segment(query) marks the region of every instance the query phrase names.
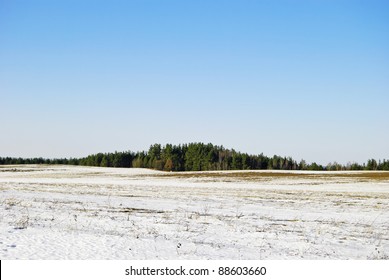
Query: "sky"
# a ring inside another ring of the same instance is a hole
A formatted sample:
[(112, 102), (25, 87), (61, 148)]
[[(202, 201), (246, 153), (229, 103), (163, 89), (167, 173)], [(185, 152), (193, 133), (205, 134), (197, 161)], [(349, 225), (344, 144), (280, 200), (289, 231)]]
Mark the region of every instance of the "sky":
[(151, 144), (202, 142), (211, 143), (251, 154), (279, 155), (325, 164), (332, 162), (366, 162), (368, 158), (389, 159), (389, 1), (297, 0), (282, 1), (258, 0), (190, 0), (186, 1), (156, 0), (101, 1), (97, 0), (36, 1), (0, 0), (0, 156), (29, 157), (80, 157), (99, 152), (147, 150)]

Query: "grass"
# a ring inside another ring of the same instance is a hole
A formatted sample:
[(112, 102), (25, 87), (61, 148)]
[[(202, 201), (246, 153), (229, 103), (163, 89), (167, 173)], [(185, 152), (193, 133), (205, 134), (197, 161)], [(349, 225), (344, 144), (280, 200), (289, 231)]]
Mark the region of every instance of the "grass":
[(209, 172), (199, 171), (201, 172), (172, 172), (155, 175), (157, 177), (180, 178), (184, 179), (187, 178), (197, 178), (220, 179), (255, 180), (268, 180), (277, 178), (284, 179), (292, 178), (297, 179), (337, 179), (349, 179), (383, 181), (389, 180), (389, 171), (356, 171), (333, 173), (335, 172), (327, 173), (323, 172), (317, 173), (302, 173), (294, 171), (278, 171), (274, 172), (264, 171), (229, 171), (217, 172), (213, 171)]

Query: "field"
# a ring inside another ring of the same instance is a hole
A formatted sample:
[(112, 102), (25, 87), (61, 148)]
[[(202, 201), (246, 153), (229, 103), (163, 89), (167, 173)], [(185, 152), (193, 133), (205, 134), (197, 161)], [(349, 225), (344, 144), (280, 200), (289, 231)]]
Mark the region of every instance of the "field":
[(194, 172), (170, 173), (141, 169), (121, 169), (71, 166), (26, 165), (26, 166), (0, 166), (0, 259), (389, 259), (389, 172), (301, 172), (269, 171)]

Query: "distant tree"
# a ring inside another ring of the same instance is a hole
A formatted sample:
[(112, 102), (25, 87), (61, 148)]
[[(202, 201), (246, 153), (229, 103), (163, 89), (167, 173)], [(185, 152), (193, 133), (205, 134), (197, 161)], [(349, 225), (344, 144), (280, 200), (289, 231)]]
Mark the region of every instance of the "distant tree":
[(307, 165), (306, 161), (302, 159), (299, 164), (298, 167), (298, 169), (302, 170), (306, 170), (307, 169)]
[(118, 167), (127, 167), (150, 168), (169, 171), (190, 171), (244, 169), (272, 169), (297, 170), (389, 170), (389, 160), (385, 159), (377, 161), (374, 159), (369, 159), (366, 164), (350, 163), (343, 165), (336, 162), (330, 163), (324, 167), (314, 162), (309, 165), (304, 159), (298, 163), (290, 157), (281, 157), (277, 155), (269, 157), (262, 154), (254, 155), (239, 152), (232, 149), (227, 149), (222, 146), (217, 146), (210, 143), (206, 144), (202, 143), (191, 143), (187, 144), (177, 145), (167, 144), (164, 146), (157, 144), (151, 145), (148, 151), (143, 151), (135, 153), (128, 151), (127, 152), (103, 153), (92, 154), (82, 158), (56, 158), (52, 159), (36, 158), (24, 158), (0, 157), (0, 165), (25, 164), (65, 164), (91, 166)]
[(170, 158), (166, 160), (165, 164), (163, 169), (166, 171), (172, 171), (174, 167), (173, 162)]
[(102, 167), (108, 167), (109, 165), (109, 163), (107, 157), (104, 155), (101, 160), (100, 165)]
[(138, 156), (134, 158), (132, 162), (132, 167), (137, 168), (141, 168), (145, 167), (143, 163), (143, 158), (145, 157)]
[(313, 163), (307, 166), (307, 170), (316, 171), (320, 171), (324, 170), (324, 167), (320, 165), (315, 162), (313, 162)]
[(367, 163), (366, 168), (368, 170), (377, 170), (378, 165), (376, 160), (374, 159), (369, 159)]

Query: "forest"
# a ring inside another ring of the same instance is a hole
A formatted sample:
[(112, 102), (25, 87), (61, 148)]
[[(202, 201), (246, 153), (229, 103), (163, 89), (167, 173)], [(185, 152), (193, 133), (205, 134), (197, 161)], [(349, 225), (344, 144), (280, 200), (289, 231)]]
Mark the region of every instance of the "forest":
[(361, 164), (357, 163), (350, 163), (343, 165), (336, 162), (330, 163), (325, 166), (315, 163), (308, 163), (304, 160), (297, 161), (290, 157), (284, 157), (275, 155), (271, 157), (262, 154), (256, 155), (238, 152), (233, 149), (227, 149), (222, 146), (200, 143), (188, 143), (190, 144), (177, 145), (167, 144), (163, 146), (160, 144), (151, 145), (148, 151), (134, 152), (130, 151), (109, 153), (100, 153), (94, 154), (81, 158), (63, 158), (57, 159), (0, 157), (0, 165), (27, 164), (58, 164), (107, 167), (146, 168), (167, 171), (200, 171), (223, 170), (256, 170), (260, 169), (281, 170), (315, 170), (319, 171), (362, 170), (389, 170), (389, 160), (380, 160), (370, 159), (365, 163)]

